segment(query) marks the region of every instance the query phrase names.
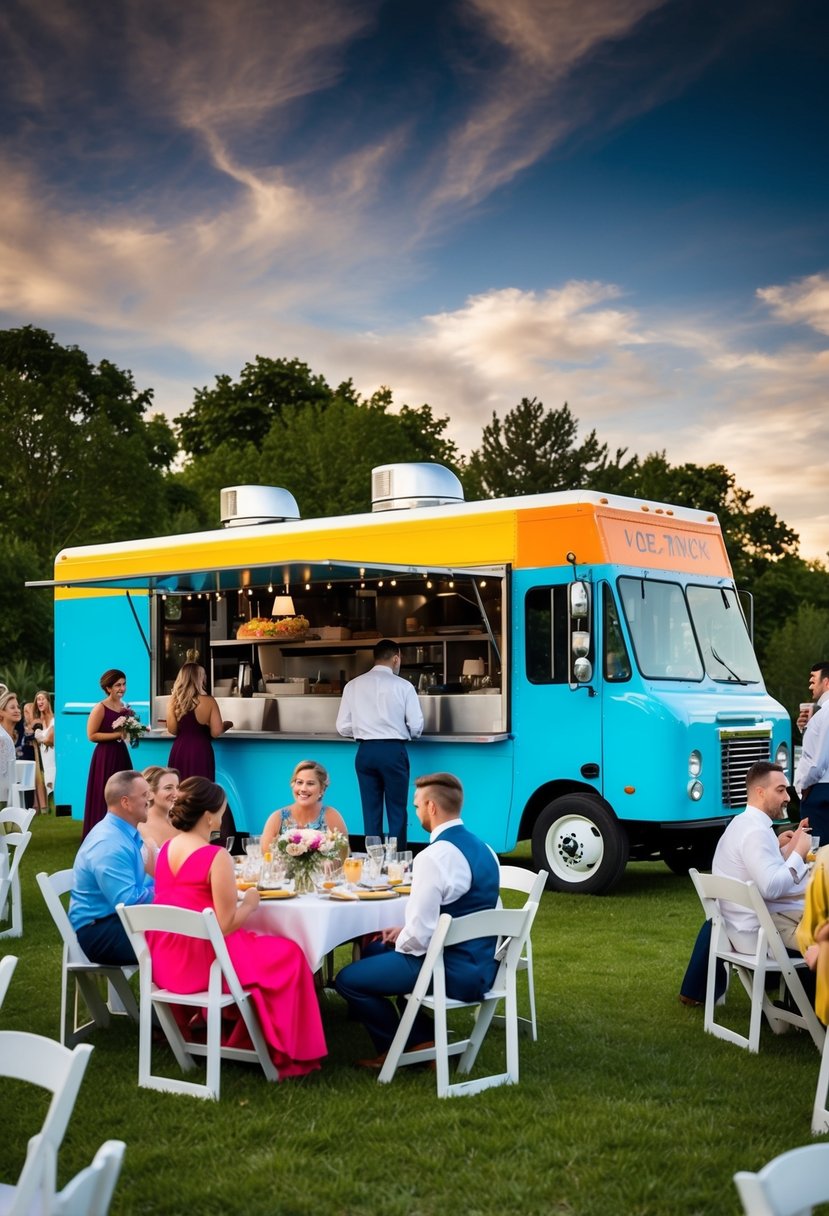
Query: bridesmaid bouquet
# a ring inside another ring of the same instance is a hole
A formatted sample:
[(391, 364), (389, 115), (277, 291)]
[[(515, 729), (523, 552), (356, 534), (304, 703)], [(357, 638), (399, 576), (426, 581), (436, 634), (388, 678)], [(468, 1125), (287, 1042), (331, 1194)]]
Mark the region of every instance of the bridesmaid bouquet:
[(131, 747), (136, 747), (141, 739), (149, 730), (149, 726), (142, 723), (135, 713), (129, 706), (124, 706), (124, 713), (113, 721), (111, 729), (123, 731), (127, 737), (127, 741)]
[(346, 842), (342, 834), (328, 829), (324, 831), (306, 828), (290, 830), (279, 836), (275, 843), (275, 851), (283, 858), (288, 876), (295, 880), (296, 889), (308, 891), (313, 890), (313, 874), (328, 861), (339, 860), (341, 849)]

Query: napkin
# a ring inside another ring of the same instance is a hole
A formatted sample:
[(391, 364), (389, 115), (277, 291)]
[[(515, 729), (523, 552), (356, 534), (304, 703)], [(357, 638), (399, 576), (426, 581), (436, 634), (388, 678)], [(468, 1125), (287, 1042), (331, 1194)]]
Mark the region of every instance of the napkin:
[(342, 900), (358, 900), (359, 897), (356, 892), (349, 891), (344, 889), (335, 889), (330, 892), (330, 898)]

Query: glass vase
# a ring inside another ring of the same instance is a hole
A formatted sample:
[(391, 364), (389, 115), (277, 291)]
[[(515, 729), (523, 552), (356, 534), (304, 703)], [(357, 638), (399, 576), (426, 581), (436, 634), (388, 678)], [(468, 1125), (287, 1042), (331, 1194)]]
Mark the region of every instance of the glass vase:
[(292, 876), (294, 880), (294, 889), (297, 894), (308, 894), (313, 893), (314, 887), (312, 869), (305, 867), (296, 867), (293, 872)]

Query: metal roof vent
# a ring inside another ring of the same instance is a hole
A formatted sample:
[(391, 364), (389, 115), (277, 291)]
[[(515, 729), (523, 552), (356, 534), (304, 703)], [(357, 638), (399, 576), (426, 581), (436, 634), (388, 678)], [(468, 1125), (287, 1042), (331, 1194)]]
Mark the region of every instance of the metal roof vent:
[(241, 485), (220, 489), (220, 511), (222, 526), (229, 527), (273, 523), (299, 519), (300, 513), (294, 496), (284, 488), (256, 485)]
[(424, 462), (414, 463), (389, 464), (375, 467), (372, 471), (372, 511), (398, 510), (455, 504), (464, 502), (463, 488), (457, 476), (447, 468), (438, 464)]

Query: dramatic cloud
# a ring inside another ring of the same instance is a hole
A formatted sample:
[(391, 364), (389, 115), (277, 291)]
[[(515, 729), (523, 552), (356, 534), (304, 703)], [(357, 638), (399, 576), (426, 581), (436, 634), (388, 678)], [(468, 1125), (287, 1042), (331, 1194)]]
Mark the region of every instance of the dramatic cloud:
[(788, 324), (800, 323), (808, 325), (823, 335), (829, 335), (829, 277), (825, 275), (812, 275), (785, 286), (772, 286), (758, 290), (757, 296), (769, 306), (776, 317)]

